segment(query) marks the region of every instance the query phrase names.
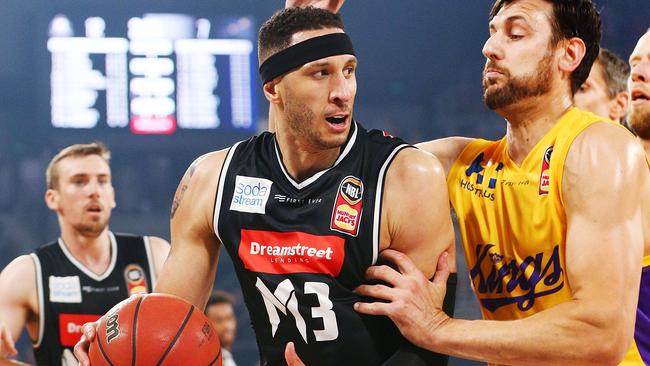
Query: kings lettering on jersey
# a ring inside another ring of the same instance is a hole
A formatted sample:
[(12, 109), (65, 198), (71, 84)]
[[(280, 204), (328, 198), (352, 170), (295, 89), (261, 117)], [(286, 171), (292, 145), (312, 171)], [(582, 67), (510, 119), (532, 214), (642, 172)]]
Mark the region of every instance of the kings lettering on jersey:
[(559, 245), (555, 246), (550, 256), (543, 252), (528, 256), (521, 261), (514, 258), (508, 258), (498, 252), (495, 244), (476, 244), (475, 251), (476, 263), (469, 271), (476, 292), (482, 295), (480, 301), (484, 308), (492, 313), (504, 306), (515, 304), (520, 312), (526, 312), (534, 306), (536, 299), (553, 294), (561, 290), (564, 285), (563, 269), (560, 262)]

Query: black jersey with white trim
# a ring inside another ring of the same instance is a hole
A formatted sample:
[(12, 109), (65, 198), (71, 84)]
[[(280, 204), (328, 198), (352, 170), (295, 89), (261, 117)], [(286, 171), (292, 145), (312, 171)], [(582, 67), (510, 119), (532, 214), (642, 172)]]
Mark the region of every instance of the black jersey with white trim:
[(353, 304), (362, 299), (352, 291), (364, 281), (365, 270), (376, 262), (379, 247), (381, 204), (385, 174), (398, 151), (411, 146), (379, 130), (366, 130), (355, 122), (337, 160), (331, 168), (324, 170), (301, 182), (296, 182), (287, 172), (274, 134), (268, 132), (236, 144), (228, 153), (220, 176), (213, 223), (217, 235), (232, 258), (257, 338), (262, 365), (283, 365), (286, 342), (293, 341), (300, 356), (308, 365), (379, 365), (393, 354), (402, 341), (399, 331), (387, 318), (361, 315), (353, 310)]
[(43, 246), (30, 255), (34, 261), (36, 269), (39, 307), (39, 334), (33, 345), (36, 362), (41, 366), (66, 366), (78, 364), (72, 352), (73, 347), (81, 336), (81, 327), (84, 323), (97, 320), (117, 303), (136, 293), (149, 293), (153, 288), (155, 277), (153, 259), (148, 237), (137, 236), (128, 234), (115, 234), (109, 232), (111, 248), (111, 259), (108, 269), (102, 274), (95, 274), (76, 259), (69, 251), (61, 238)]

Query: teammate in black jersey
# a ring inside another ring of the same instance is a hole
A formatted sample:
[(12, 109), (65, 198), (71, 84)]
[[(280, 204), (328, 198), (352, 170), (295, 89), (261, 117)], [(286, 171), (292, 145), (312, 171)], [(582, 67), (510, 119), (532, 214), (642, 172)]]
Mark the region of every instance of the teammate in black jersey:
[[(109, 164), (110, 152), (99, 143), (70, 146), (60, 151), (51, 161), (46, 171), (47, 187), (45, 200), (49, 208), (57, 213), (61, 233), (59, 239), (36, 250), (33, 254), (20, 256), (10, 263), (0, 275), (0, 348), (3, 357), (17, 354), (13, 343), (25, 327), (34, 343), (35, 354), (38, 365), (77, 365), (71, 350), (81, 335), (81, 326), (86, 322), (97, 319), (114, 305), (134, 293), (152, 291), (156, 273), (160, 270), (169, 250), (169, 244), (161, 238), (114, 234), (109, 231), (108, 223), (115, 201)], [(14, 362), (2, 359), (0, 364)]]
[[(182, 297), (203, 308), (213, 284), (221, 243), (233, 260), (255, 331), (263, 365), (285, 365), (285, 347), (291, 343), (308, 365), (377, 365), (385, 363), (402, 364), (407, 345), (388, 318), (361, 315), (353, 310), (353, 303), (362, 299), (352, 291), (364, 281), (365, 270), (377, 261), (381, 250), (392, 248), (411, 257), (421, 271), (431, 277), (435, 272), (437, 259), (446, 250), (453, 256), (454, 241), (444, 174), (438, 161), (430, 155), (415, 149), (382, 131), (367, 131), (352, 118), (356, 86), (357, 59), (338, 15), (315, 8), (292, 8), (279, 12), (263, 25), (259, 37), (260, 72), (264, 81), (263, 90), (271, 105), (275, 133), (266, 133), (239, 143), (232, 148), (203, 155), (191, 165), (181, 182), (174, 199), (171, 216), (172, 249), (156, 289)], [(80, 342), (76, 352), (85, 365), (88, 358), (83, 351), (88, 342)], [(92, 329), (86, 337), (93, 338)]]

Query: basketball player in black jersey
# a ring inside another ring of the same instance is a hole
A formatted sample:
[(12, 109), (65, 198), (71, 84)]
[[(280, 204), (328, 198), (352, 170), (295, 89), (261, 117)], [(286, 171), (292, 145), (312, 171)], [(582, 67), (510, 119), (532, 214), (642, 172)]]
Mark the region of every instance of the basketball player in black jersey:
[[(155, 290), (183, 297), (200, 308), (204, 307), (213, 283), (220, 249), (222, 244), (233, 260), (257, 338), (262, 365), (283, 365), (286, 345), (292, 341), (298, 354), (308, 365), (352, 365), (409, 364), (399, 358), (410, 354), (395, 326), (387, 318), (361, 315), (353, 310), (353, 303), (361, 299), (353, 290), (363, 282), (366, 269), (376, 262), (382, 249), (392, 248), (411, 258), (422, 272), (431, 277), (435, 271), (437, 258), (446, 250), (453, 256), (454, 241), (444, 174), (438, 161), (430, 155), (415, 149), (384, 132), (366, 130), (352, 118), (356, 86), (355, 74), (357, 59), (339, 16), (324, 10), (292, 8), (279, 12), (263, 25), (259, 38), (260, 72), (264, 82), (263, 91), (270, 103), (275, 123), (275, 133), (264, 133), (226, 149), (202, 156), (193, 163), (181, 181), (173, 203), (171, 219), (172, 249)], [(87, 365), (86, 339), (75, 348), (82, 365)], [(85, 337), (93, 339), (91, 326)]]
[[(51, 161), (46, 171), (47, 187), (45, 200), (49, 208), (57, 213), (61, 233), (58, 239), (37, 249), (34, 253), (16, 258), (0, 273), (0, 349), (4, 356), (15, 355), (14, 342), (25, 327), (34, 344), (35, 357), (38, 365), (78, 365), (71, 349), (81, 336), (81, 326), (86, 322), (96, 320), (114, 305), (132, 294), (151, 291), (156, 280), (156, 273), (160, 270), (169, 250), (169, 244), (161, 238), (114, 234), (109, 230), (108, 223), (115, 201), (109, 164), (110, 152), (100, 143), (69, 146), (58, 153)], [(13, 361), (1, 360), (7, 364)]]

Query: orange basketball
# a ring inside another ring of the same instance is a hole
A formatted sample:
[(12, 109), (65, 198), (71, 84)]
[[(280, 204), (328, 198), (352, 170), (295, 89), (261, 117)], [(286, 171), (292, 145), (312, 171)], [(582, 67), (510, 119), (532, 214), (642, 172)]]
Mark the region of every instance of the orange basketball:
[(165, 294), (150, 294), (133, 296), (119, 303), (100, 319), (95, 339), (88, 350), (92, 366), (109, 366), (136, 365), (140, 366), (159, 365), (172, 365), (221, 366), (222, 360), (220, 343), (216, 332), (209, 321), (202, 312), (187, 302), (177, 297)]

